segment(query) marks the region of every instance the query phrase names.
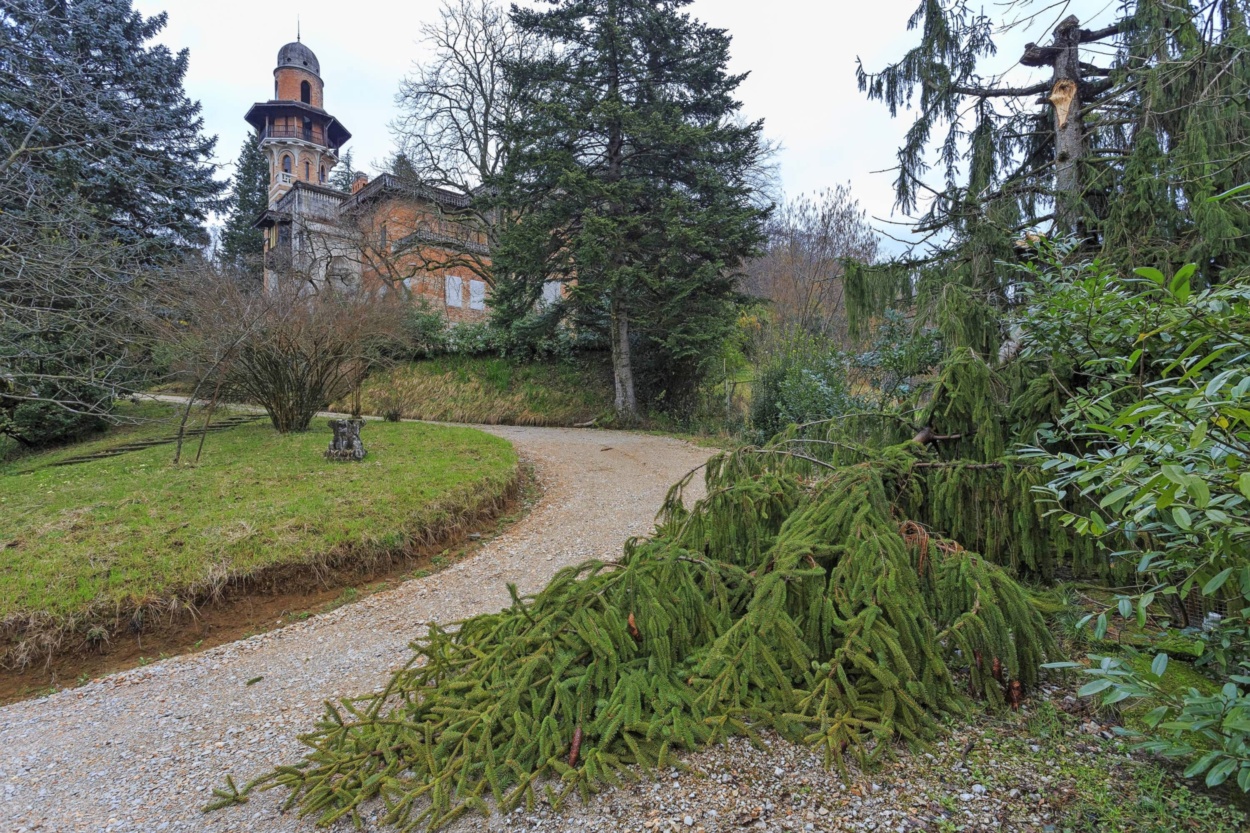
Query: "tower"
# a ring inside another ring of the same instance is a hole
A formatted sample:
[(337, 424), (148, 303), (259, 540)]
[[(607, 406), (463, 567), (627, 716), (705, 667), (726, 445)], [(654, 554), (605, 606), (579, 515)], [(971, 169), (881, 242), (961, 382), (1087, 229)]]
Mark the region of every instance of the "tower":
[(324, 109), (324, 83), (320, 75), (319, 61), (311, 50), (298, 40), (280, 48), (274, 75), (274, 95), (271, 101), (253, 104), (245, 118), (257, 131), (260, 145), (270, 164), (269, 204), (272, 208), (297, 182), (325, 186), (331, 170), (338, 161), (338, 151), (351, 137), (350, 132)]

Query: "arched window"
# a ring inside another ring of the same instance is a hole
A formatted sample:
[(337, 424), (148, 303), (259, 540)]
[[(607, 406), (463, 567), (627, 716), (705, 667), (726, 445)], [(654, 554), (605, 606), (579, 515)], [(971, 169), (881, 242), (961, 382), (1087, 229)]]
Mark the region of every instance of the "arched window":
[(305, 161), (305, 168), (304, 177), (305, 181), (310, 181), (311, 173), (311, 166), (309, 161)]
[(323, 164), (320, 168), (319, 177), (319, 181), (324, 184), (326, 181), (326, 168)]
[(274, 85), (274, 97), (275, 101), (278, 98), (279, 92), (278, 82), (275, 78)]
[(302, 81), (300, 86), (301, 94), (301, 101), (306, 104), (311, 104), (311, 84), (307, 81)]
[(284, 155), (282, 159), (282, 169), (284, 173), (289, 174), (292, 172), (292, 157), (289, 155)]

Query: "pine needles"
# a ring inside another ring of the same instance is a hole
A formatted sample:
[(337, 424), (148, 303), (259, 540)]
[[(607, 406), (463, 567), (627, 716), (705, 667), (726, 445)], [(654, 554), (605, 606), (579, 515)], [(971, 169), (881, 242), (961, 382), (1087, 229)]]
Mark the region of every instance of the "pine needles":
[(467, 812), (532, 805), (542, 797), (553, 803), (671, 764), (675, 754), (768, 726), (787, 738), (821, 749), (829, 766), (872, 761), (889, 754), (894, 740), (919, 741), (933, 735), (943, 714), (962, 710), (970, 695), (1001, 704), (1009, 680), (1030, 687), (1053, 642), (1023, 589), (997, 567), (897, 516), (891, 493), (917, 462), (918, 444), (888, 449), (874, 462), (838, 465), (814, 456), (789, 454), (783, 444), (719, 456), (707, 469), (708, 496), (687, 512), (681, 501), (682, 483), (672, 489), (654, 539), (629, 542), (619, 563), (592, 562), (560, 572), (537, 597), (519, 598), (500, 613), (474, 617), (453, 631), (435, 627), (414, 648), (414, 657), (381, 693), (328, 706), (315, 731), (302, 738), (310, 750), (298, 765), (279, 767), (221, 803), (238, 803), (252, 788), (289, 788), (287, 806), (324, 824), (355, 816), (366, 801), (381, 799), (389, 822), (404, 830), (434, 829)]

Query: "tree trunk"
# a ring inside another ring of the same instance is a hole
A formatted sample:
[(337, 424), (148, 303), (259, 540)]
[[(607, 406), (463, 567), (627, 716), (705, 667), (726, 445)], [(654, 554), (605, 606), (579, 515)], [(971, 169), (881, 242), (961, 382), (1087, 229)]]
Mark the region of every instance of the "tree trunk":
[(1072, 15), (1060, 23), (1054, 34), (1053, 82), (1049, 100), (1053, 108), (1055, 131), (1055, 162), (1056, 219), (1061, 232), (1079, 236), (1082, 232), (1083, 204), (1084, 200), (1080, 166), (1086, 152), (1080, 96), (1081, 74), (1079, 55), (1081, 32), (1077, 18)]
[(638, 412), (632, 368), (632, 357), (629, 336), (629, 320), (627, 310), (619, 297), (614, 297), (611, 302), (610, 312), (611, 322), (611, 344), (615, 386), (615, 408), (618, 415), (629, 421), (637, 420)]

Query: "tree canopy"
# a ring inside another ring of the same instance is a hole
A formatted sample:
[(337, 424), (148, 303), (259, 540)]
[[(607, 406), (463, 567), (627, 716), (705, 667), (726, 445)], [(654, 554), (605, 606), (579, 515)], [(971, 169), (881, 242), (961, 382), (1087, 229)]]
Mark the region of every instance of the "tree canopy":
[(268, 162), (255, 137), (250, 134), (243, 142), (236, 160), (235, 174), (232, 178), (228, 197), (229, 211), (220, 239), (220, 258), (224, 267), (238, 274), (250, 276), (259, 282), (262, 269), (261, 259), (264, 249), (263, 233), (255, 224), (259, 216), (268, 208), (270, 175)]
[[(60, 440), (97, 425), (118, 392), (128, 390), (152, 368), (141, 321), (160, 306), (160, 285), (169, 276), (157, 270), (196, 253), (208, 240), (203, 221), (218, 206), (223, 185), (215, 180), (210, 159), (215, 140), (204, 135), (199, 105), (187, 98), (182, 86), (189, 56), (148, 43), (166, 23), (163, 15), (146, 18), (132, 10), (129, 0), (15, 0), (0, 7), (0, 183), (0, 430), (27, 442)], [(63, 430), (36, 429), (56, 422)]]
[(522, 91), (521, 107), (508, 129), (509, 155), (501, 175), (492, 181), (501, 210), (516, 218), (503, 233), (494, 254), (496, 313), (506, 326), (530, 325), (545, 284), (556, 280), (564, 285), (563, 303), (544, 307), (537, 315), (549, 322), (569, 318), (606, 336), (612, 348), (617, 410), (626, 420), (639, 415), (639, 378), (650, 401), (679, 399), (734, 319), (737, 297), (732, 273), (760, 245), (766, 212), (755, 205), (749, 176), (764, 156), (760, 123), (743, 123), (734, 93), (743, 78), (727, 72), (730, 37), (682, 13), (687, 0), (558, 0), (545, 10), (513, 10), (514, 24), (542, 47), (506, 67), (513, 87)]

